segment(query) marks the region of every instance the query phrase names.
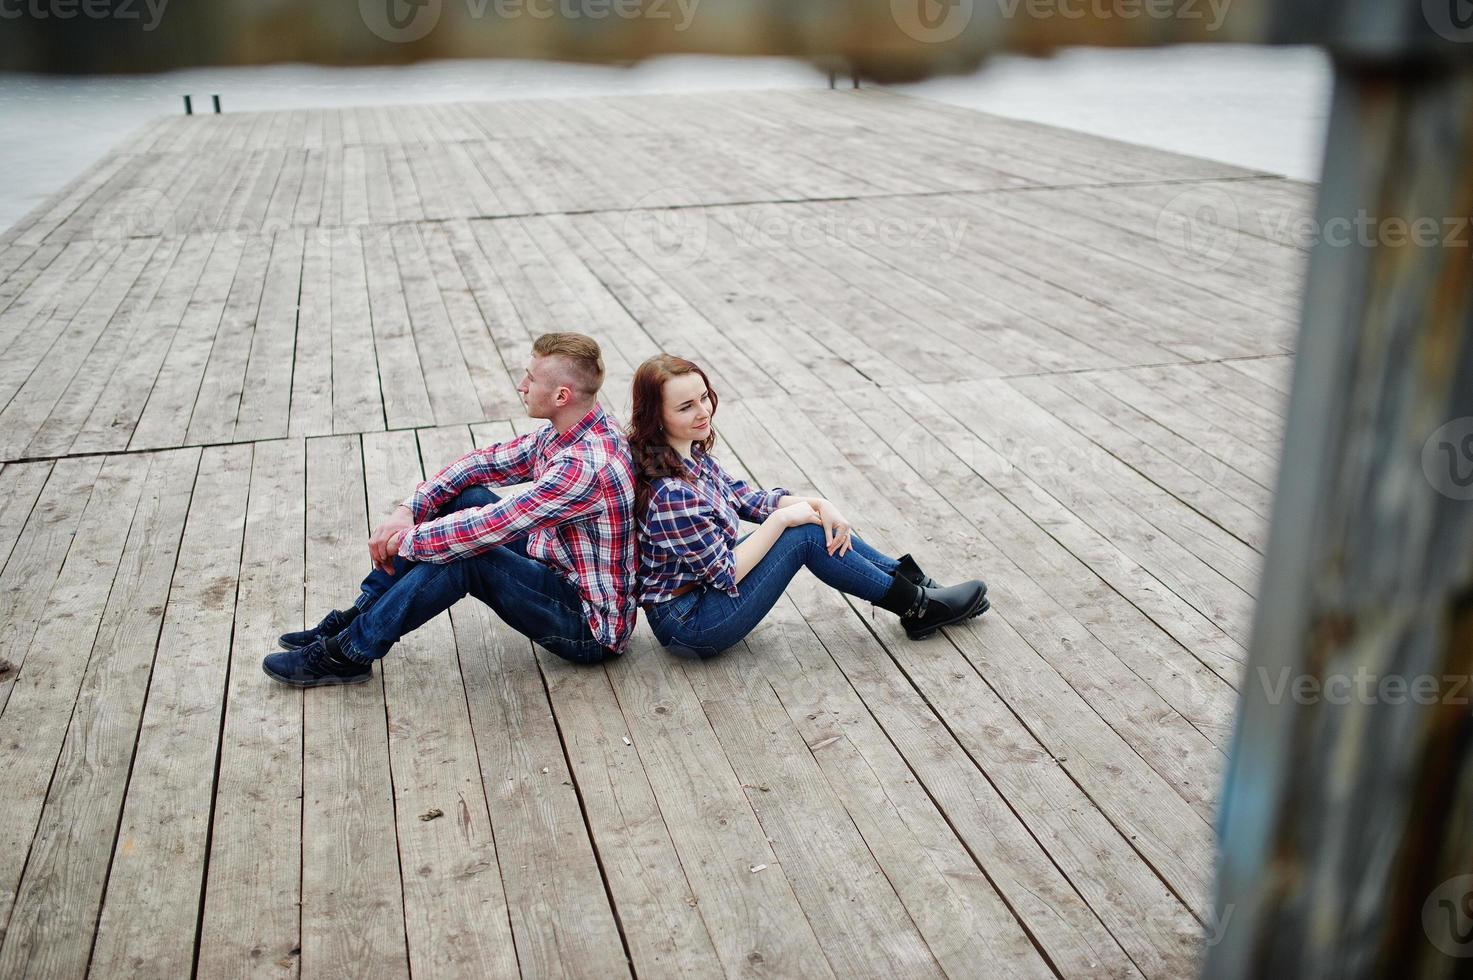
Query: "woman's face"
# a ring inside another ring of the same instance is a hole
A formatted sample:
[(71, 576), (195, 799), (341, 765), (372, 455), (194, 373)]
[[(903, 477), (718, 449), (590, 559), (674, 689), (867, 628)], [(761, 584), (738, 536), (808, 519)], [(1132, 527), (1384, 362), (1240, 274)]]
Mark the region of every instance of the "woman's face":
[(710, 394), (700, 374), (694, 372), (671, 378), (664, 383), (661, 413), (661, 419), (667, 439), (672, 442), (703, 441), (710, 433), (711, 419), (713, 414)]

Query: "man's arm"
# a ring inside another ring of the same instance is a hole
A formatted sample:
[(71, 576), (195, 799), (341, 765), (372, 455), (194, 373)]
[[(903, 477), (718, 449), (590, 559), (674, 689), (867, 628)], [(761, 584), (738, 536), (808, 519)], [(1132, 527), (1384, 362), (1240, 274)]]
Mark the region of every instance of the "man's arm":
[(441, 518), (418, 523), (402, 533), (397, 550), (398, 555), (410, 560), (442, 563), (479, 553), (536, 529), (557, 526), (583, 519), (601, 510), (604, 505), (596, 467), (586, 459), (570, 455), (557, 461), (544, 472), (526, 492), (479, 508), (458, 511)]
[(398, 551), (403, 535), (419, 521), (427, 520), (441, 507), (469, 485), (498, 485), (521, 482), (531, 477), (535, 458), (537, 433), (533, 432), (465, 454), (445, 467), (429, 480), (423, 482), (375, 530), (369, 540), (370, 558), (375, 567), (392, 574), (394, 569), (393, 557)]
[(532, 478), (538, 432), (531, 432), (518, 437), (467, 453), (443, 468), (432, 478), (419, 484), (402, 505), (409, 510), (415, 522), (423, 522), (468, 486), (515, 484)]

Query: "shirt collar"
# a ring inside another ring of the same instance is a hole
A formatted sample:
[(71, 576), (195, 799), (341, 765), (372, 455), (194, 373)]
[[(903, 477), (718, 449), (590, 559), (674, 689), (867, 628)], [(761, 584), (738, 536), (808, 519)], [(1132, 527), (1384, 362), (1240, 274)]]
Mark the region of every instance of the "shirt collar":
[(555, 451), (576, 443), (594, 427), (602, 422), (605, 418), (605, 413), (601, 404), (596, 402), (587, 414), (578, 422), (563, 433), (554, 435), (549, 445), (549, 451)]
[(691, 455), (689, 459), (682, 458), (682, 463), (694, 473), (698, 475), (708, 468), (709, 453), (698, 443), (692, 443), (691, 450)]

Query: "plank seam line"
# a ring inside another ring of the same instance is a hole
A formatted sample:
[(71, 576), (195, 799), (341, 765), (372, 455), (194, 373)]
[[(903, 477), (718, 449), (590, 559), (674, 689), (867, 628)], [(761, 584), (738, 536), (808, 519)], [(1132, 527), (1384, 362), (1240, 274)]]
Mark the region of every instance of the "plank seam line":
[(98, 894), (96, 911), (93, 917), (88, 954), (83, 975), (90, 973), (94, 956), (117, 847), (127, 803), (149, 696), (152, 687), (163, 630), (168, 617), (168, 606), (172, 595), (185, 533), (189, 524), (189, 512), (193, 507), (203, 461), (203, 450), (196, 454), (193, 480), (191, 486), (189, 504), (180, 523), (173, 564), (168, 585), (164, 593), (164, 608), (159, 617), (158, 628), (155, 634), (148, 678), (145, 684), (143, 699), (139, 706), (138, 719), (133, 736), (133, 745), (118, 806), (102, 887)]
[[(843, 802), (842, 798), (834, 789), (828, 774), (817, 758), (812, 747), (802, 735), (772, 681), (770, 676), (764, 675), (762, 679), (786, 717), (789, 725), (802, 743), (816, 773), (828, 790), (838, 808), (842, 811), (855, 836), (864, 846), (875, 867), (879, 871), (895, 898), (897, 904), (913, 927), (917, 937), (931, 957), (931, 961), (943, 976), (946, 972), (910, 907), (901, 895), (884, 864), (874, 852), (870, 843), (858, 826), (850, 810)], [(867, 757), (854, 745), (856, 751), (883, 791), (883, 783), (870, 765)], [(906, 768), (914, 775), (906, 761)], [(889, 793), (884, 795), (889, 801)]]
[[(152, 468), (152, 460), (145, 471), (138, 479), (143, 485), (131, 511), (127, 530), (124, 535), (109, 583), (108, 593), (99, 616), (97, 626), (92, 633), (87, 660), (82, 667), (81, 674), (77, 681), (78, 687), (78, 697), (73, 699), (68, 715), (68, 721), (63, 729), (60, 743), (57, 747), (56, 758), (52, 763), (46, 789), (42, 797), (42, 805), (37, 812), (35, 826), (30, 835), (30, 840), (26, 847), (26, 858), (22, 865), (15, 892), (0, 924), (0, 949), (4, 948), (10, 935), (10, 926), (17, 910), (18, 900), (30, 866), (37, 835), (45, 816), (46, 804), (50, 798), (60, 758), (65, 749), (66, 735), (70, 730), (76, 714), (77, 701), (80, 697), (80, 692), (95, 653), (97, 638), (106, 619), (106, 613), (117, 580), (116, 571), (121, 562), (137, 515), (138, 505), (146, 488), (148, 473)], [(4, 705), (0, 705), (0, 711), (4, 710)], [(4, 702), (8, 706), (8, 696)], [(34, 635), (30, 643), (34, 644)], [(14, 691), (14, 682), (10, 689)]]
[[(968, 760), (1012, 815), (1018, 824), (1034, 843), (1041, 854), (1045, 857), (1058, 873), (1060, 877), (1078, 897), (1082, 906), (1090, 912), (1103, 930), (1109, 935), (1123, 955), (1135, 965), (1137, 970), (1144, 973), (1121, 941), (1093, 908), (1078, 887), (1071, 876), (1060, 865), (1052, 852), (1039, 837), (1035, 830), (1023, 816), (1005, 791), (997, 785), (992, 776), (961, 740), (944, 714), (937, 707), (926, 692), (901, 662), (889, 645), (884, 642), (876, 628), (860, 613), (855, 605), (845, 600), (860, 621), (863, 628), (880, 648), (915, 695), (926, 707), (930, 714), (947, 734), (954, 745)], [(935, 805), (975, 863), (995, 889), (995, 882), (987, 873), (981, 861), (962, 835), (957, 831), (954, 823), (921, 777), (917, 776), (918, 782), (924, 789)], [(982, 676), (982, 680), (1015, 719), (1023, 730), (1057, 765), (1057, 760), (1054, 756), (1020, 718), (1017, 717), (1011, 705), (1000, 695), (986, 678)], [(1038, 947), (1046, 962), (1055, 972), (1060, 972), (1043, 950), (1033, 932), (1025, 925), (1021, 925), (1025, 933)], [(873, 718), (874, 716), (863, 696), (859, 694), (853, 680), (840, 664), (834, 661), (840, 672), (865, 705)], [(876, 723), (897, 751), (901, 751), (886, 727), (876, 718)], [(1012, 905), (999, 890), (998, 895), (1012, 914), (1022, 924), (1022, 920)], [(1085, 797), (1103, 818), (1103, 812), (1093, 800), (1086, 795)], [(741, 459), (741, 454), (729, 442), (727, 448)], [(832, 660), (832, 654), (820, 637), (820, 643), (830, 655)], [(753, 414), (758, 424), (765, 429), (765, 424)], [(962, 654), (962, 659), (970, 665), (970, 660)], [(901, 757), (910, 765), (909, 761), (901, 752)], [(1115, 829), (1112, 823), (1110, 828)]]
[(539, 656), (533, 649), (533, 658), (554, 725), (567, 769), (599, 873), (605, 894), (631, 976), (637, 980), (638, 972), (633, 959), (621, 915), (612, 891), (593, 827), (589, 820), (586, 806), (567, 744), (567, 740), (556, 712), (555, 703)]
[[(1130, 835), (1122, 831), (1104, 808), (1100, 806), (1099, 802), (1085, 790), (1073, 773), (1063, 764), (1058, 762), (1057, 757), (1052, 749), (1048, 748), (1048, 744), (1039, 735), (1018, 713), (1012, 704), (1002, 693), (998, 691), (982, 672), (978, 666), (965, 654), (949, 634), (948, 630), (957, 628), (955, 627), (949, 627), (945, 630), (941, 631), (941, 635), (943, 635), (961, 660), (968, 665), (979, 678), (992, 692), (999, 702), (1005, 706), (1007, 710), (1014, 718), (1017, 723), (1021, 728), (1039, 747), (1043, 751), (1050, 757), (1064, 774), (1076, 787), (1084, 798), (1090, 802), (1090, 803), (1105, 821), (1111, 829), (1115, 831), (1130, 849), (1138, 855), (1145, 866), (1149, 868), (1162, 883), (1163, 887), (1176, 899), (1191, 916), (1201, 922), (1201, 917), (1197, 915), (1196, 911), (1183, 898), (1161, 873), (1159, 869), (1144, 856), (1134, 842), (1131, 841)], [(850, 605), (854, 610), (866, 627), (881, 645), (890, 655), (891, 659), (907, 678), (912, 683), (912, 687), (916, 689), (918, 694), (926, 701), (927, 705), (931, 709), (933, 713), (937, 713), (935, 707), (925, 695), (921, 693), (919, 688), (900, 664), (898, 658), (894, 653), (876, 628), (870, 623), (866, 621), (863, 616), (859, 614), (857, 607), (851, 602)], [(1048, 663), (1027, 640), (1019, 634), (1023, 641), (1043, 663)], [(1120, 736), (1116, 733), (1121, 740), (1136, 758), (1140, 758), (1138, 753), (1134, 746), (1127, 742)], [(789, 458), (807, 476), (807, 471), (803, 469), (802, 465), (789, 454)], [(766, 424), (758, 417), (758, 424), (768, 431), (769, 436), (772, 436), (771, 430), (767, 428)], [(1147, 762), (1141, 760), (1144, 765), (1153, 773), (1157, 772)], [(1089, 702), (1085, 702), (1097, 716), (1099, 712)], [(1068, 875), (1064, 872), (1062, 868), (1058, 868), (1060, 874), (1064, 876), (1066, 880), (1070, 880)], [(974, 765), (977, 765), (979, 770), (985, 772), (980, 764), (973, 758)], [(1021, 816), (1014, 810), (1021, 824), (1026, 827)], [(1047, 853), (1047, 849), (1044, 846), (1041, 841), (1038, 841), (1040, 847)], [(1109, 931), (1109, 927), (1100, 919), (1102, 927)], [(950, 725), (946, 725), (948, 731), (952, 734), (955, 740), (955, 733), (951, 731)], [(1119, 944), (1124, 952), (1124, 945), (1120, 944), (1120, 940), (1116, 937), (1117, 946)], [(1060, 675), (1066, 685), (1068, 685), (1068, 681)], [(1104, 724), (1109, 725), (1108, 721), (1102, 719)], [(864, 479), (869, 482), (868, 477), (865, 475)], [(999, 796), (1005, 799), (1002, 795), (999, 790)], [(968, 756), (971, 757), (971, 753), (967, 752)], [(1057, 862), (1055, 862), (1056, 869), (1058, 867)], [(1139, 964), (1137, 964), (1137, 969), (1140, 969)], [(1128, 950), (1125, 955), (1129, 956)], [(816, 482), (812, 485), (818, 486)], [(1084, 900), (1082, 894), (1080, 899)], [(963, 751), (966, 751), (964, 744)], [(962, 628), (966, 628), (965, 623)], [(785, 455), (787, 450), (784, 448)], [(1072, 691), (1072, 685), (1069, 685)], [(1167, 787), (1170, 788), (1169, 782)], [(1112, 937), (1115, 935), (1111, 932)], [(1109, 729), (1113, 732), (1113, 728)], [(1159, 773), (1155, 774), (1159, 777)], [(1030, 828), (1030, 836), (1032, 832)], [(958, 744), (961, 744), (958, 739)], [(1175, 793), (1174, 787), (1172, 790)]]
[[(994, 188), (952, 188), (929, 191), (799, 197), (754, 198), (737, 201), (697, 202), (656, 207), (621, 207), (518, 211), (501, 214), (473, 214), (441, 218), (409, 218), (386, 221), (292, 226), (313, 229), (386, 229), (401, 225), (438, 224), (454, 221), (492, 221), (563, 215), (574, 216), (627, 213), (650, 210), (728, 209), (765, 205), (794, 205), (859, 202), (874, 200), (983, 195), (1064, 190), (1081, 190), (1221, 183), (1260, 183), (1286, 180), (1279, 174), (1167, 178), (1031, 185)], [(213, 228), (186, 229), (177, 235), (206, 234), (264, 235), (276, 229)], [(120, 236), (116, 239), (98, 239), (75, 233), (66, 242), (110, 241), (174, 236), (146, 235)]]
[[(973, 851), (972, 847), (966, 840), (964, 836), (957, 828), (951, 816), (936, 797), (924, 778), (913, 766), (910, 760), (895, 741), (890, 732), (875, 715), (868, 702), (853, 684), (852, 680), (839, 663), (823, 639), (804, 616), (805, 625), (824, 650), (845, 682), (854, 693), (856, 698), (863, 707), (878, 731), (882, 734), (906, 768), (915, 779), (916, 783), (926, 795), (936, 812), (944, 821), (959, 844), (971, 859), (974, 865), (987, 881), (991, 889), (1013, 918), (1045, 963), (1058, 977), (1063, 978), (1064, 975), (1062, 971), (1049, 955), (1039, 940), (1009, 899), (998, 886), (996, 881), (977, 854)], [(950, 728), (940, 716), (932, 707), (930, 703), (917, 688), (916, 693), (926, 705), (932, 717), (946, 729), (949, 735), (952, 734)], [(1011, 806), (994, 785), (993, 789), (1015, 815)], [(990, 779), (985, 772), (981, 771), (981, 767), (977, 766), (979, 772), (989, 784), (993, 785)], [(1070, 889), (1074, 888), (1067, 876), (1055, 866), (1065, 881), (1069, 883)], [(966, 753), (965, 748), (952, 736), (952, 740), (962, 752)], [(803, 616), (802, 609), (789, 597), (788, 601), (798, 608), (799, 615)], [(1080, 899), (1084, 906), (1094, 913), (1081, 894)], [(1040, 850), (1052, 863), (1052, 857), (1040, 846)], [(860, 756), (865, 759), (866, 765), (873, 772), (866, 757), (860, 752)], [(780, 705), (782, 701), (781, 696), (774, 688), (774, 693), (778, 698)], [(910, 682), (909, 678), (902, 669), (901, 674)], [(877, 782), (883, 787), (883, 783), (876, 774)], [(885, 793), (888, 801), (889, 794)], [(943, 973), (945, 970), (944, 965), (942, 965)], [(913, 682), (911, 686), (915, 689)], [(1075, 888), (1076, 895), (1079, 894)], [(968, 759), (972, 758), (968, 755)]]

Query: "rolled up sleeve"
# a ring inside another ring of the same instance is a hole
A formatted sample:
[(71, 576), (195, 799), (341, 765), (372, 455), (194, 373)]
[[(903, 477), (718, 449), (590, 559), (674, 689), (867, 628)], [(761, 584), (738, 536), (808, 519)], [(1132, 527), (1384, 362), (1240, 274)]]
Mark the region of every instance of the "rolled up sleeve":
[(409, 508), (417, 522), (425, 521), (467, 487), (477, 485), (503, 485), (519, 483), (532, 478), (538, 434), (532, 431), (519, 437), (469, 452), (443, 468), (431, 478), (419, 484), (411, 495), (402, 502)]
[(444, 517), (417, 524), (402, 537), (398, 554), (409, 560), (441, 563), (480, 553), (536, 529), (552, 527), (586, 518), (603, 506), (596, 469), (579, 457), (567, 457), (548, 467), (527, 491), (482, 507), (455, 512)]
[(768, 489), (753, 488), (744, 481), (727, 476), (726, 481), (730, 491), (733, 504), (741, 518), (753, 523), (762, 523), (776, 509), (783, 497), (792, 495), (788, 489), (779, 487)]

